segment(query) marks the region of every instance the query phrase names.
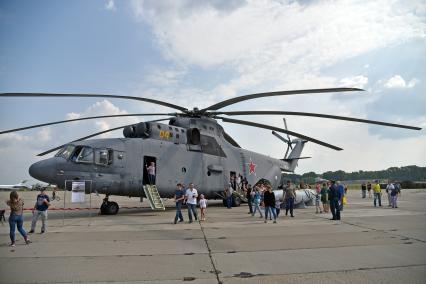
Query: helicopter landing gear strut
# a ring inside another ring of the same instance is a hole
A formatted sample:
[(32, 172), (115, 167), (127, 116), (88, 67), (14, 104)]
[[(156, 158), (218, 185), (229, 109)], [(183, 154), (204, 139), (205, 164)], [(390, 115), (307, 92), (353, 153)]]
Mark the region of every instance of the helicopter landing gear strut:
[(101, 215), (115, 215), (118, 213), (119, 209), (119, 207), (117, 203), (113, 201), (109, 201), (109, 195), (105, 195), (107, 196), (103, 199), (103, 202), (100, 208), (100, 211)]

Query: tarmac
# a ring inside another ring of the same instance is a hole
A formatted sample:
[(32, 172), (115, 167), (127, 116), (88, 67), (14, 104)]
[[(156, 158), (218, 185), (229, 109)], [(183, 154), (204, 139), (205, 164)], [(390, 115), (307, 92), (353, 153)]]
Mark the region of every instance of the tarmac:
[[(39, 234), (41, 223), (40, 219), (35, 234), (31, 235), (32, 244), (25, 245), (21, 236), (17, 234), (17, 247), (9, 247), (9, 229), (7, 223), (0, 225), (0, 283), (206, 283), (419, 283), (426, 283), (426, 190), (412, 190), (404, 189), (397, 209), (388, 208), (385, 194), (382, 208), (374, 208), (372, 199), (360, 199), (360, 191), (348, 191), (348, 203), (342, 211), (342, 221), (330, 221), (330, 214), (315, 214), (315, 206), (295, 210), (295, 218), (285, 216), (282, 210), (277, 224), (249, 215), (247, 205), (230, 209), (223, 208), (219, 202), (211, 201), (207, 211), (207, 220), (203, 222), (173, 224), (174, 212), (171, 200), (166, 211), (150, 211), (145, 201), (142, 208), (137, 198), (113, 197), (122, 207), (137, 207), (130, 209), (121, 208), (117, 216), (97, 216), (97, 210), (50, 210), (48, 229), (46, 234)], [(36, 192), (23, 192), (22, 197), (30, 208), (35, 200)], [(26, 210), (24, 227), (29, 231), (31, 212)], [(99, 206), (102, 198), (92, 194), (92, 205)], [(67, 201), (65, 207), (88, 207), (88, 203), (76, 205)], [(9, 193), (1, 192), (0, 198), (3, 208)], [(53, 201), (53, 208), (64, 207), (63, 201)], [(183, 217), (188, 221), (186, 208)]]

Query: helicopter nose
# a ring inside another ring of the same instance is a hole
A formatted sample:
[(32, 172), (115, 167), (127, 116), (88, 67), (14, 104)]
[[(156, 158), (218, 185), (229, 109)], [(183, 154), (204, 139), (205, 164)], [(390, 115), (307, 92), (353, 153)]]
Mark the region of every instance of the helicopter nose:
[(49, 183), (53, 180), (56, 167), (56, 163), (57, 162), (52, 159), (47, 159), (35, 163), (30, 166), (29, 170), (29, 174), (35, 179)]

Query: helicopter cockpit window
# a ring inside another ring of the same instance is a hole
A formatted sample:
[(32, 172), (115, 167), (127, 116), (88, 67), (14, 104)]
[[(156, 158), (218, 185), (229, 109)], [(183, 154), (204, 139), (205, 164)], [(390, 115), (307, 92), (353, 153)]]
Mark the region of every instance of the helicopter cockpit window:
[(76, 159), (76, 162), (87, 163), (93, 163), (93, 149), (89, 147), (82, 147), (80, 150)]
[(104, 165), (104, 166), (112, 164), (113, 160), (113, 151), (110, 149), (96, 149), (95, 152), (95, 163), (99, 165)]
[(67, 159), (68, 159), (73, 152), (75, 148), (75, 146), (73, 145), (66, 145), (58, 151), (58, 153), (54, 156), (57, 157), (61, 157)]
[(201, 135), (201, 138), (202, 152), (208, 154), (221, 157), (226, 157), (226, 155), (221, 147), (214, 137), (209, 136), (205, 135)]

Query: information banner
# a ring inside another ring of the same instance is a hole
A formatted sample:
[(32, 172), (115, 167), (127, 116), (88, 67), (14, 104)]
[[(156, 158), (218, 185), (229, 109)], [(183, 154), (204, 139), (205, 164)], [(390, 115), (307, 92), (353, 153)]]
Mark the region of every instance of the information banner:
[(85, 181), (73, 181), (72, 184), (72, 191), (71, 202), (74, 203), (84, 203), (85, 201)]

